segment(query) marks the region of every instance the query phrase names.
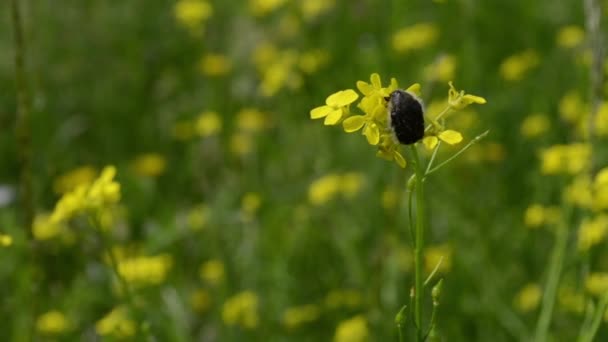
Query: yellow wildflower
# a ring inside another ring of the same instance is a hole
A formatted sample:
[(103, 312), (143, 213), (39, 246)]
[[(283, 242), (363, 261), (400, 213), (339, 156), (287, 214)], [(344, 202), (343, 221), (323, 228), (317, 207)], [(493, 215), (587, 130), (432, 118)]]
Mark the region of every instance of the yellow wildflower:
[(69, 329), (69, 324), (68, 320), (62, 312), (55, 310), (51, 310), (39, 316), (36, 322), (36, 327), (37, 331), (43, 334), (49, 335), (53, 335), (60, 334), (64, 332)]
[(213, 12), (212, 6), (208, 1), (200, 0), (179, 0), (175, 5), (174, 12), (175, 10), (175, 16), (179, 22), (190, 29), (195, 29), (200, 28), (202, 23), (212, 16)]
[(578, 246), (579, 250), (583, 251), (587, 251), (592, 247), (596, 245), (601, 243), (605, 238), (608, 233), (608, 215), (600, 215), (592, 219), (584, 219), (579, 228), (578, 233)]
[(328, 174), (312, 182), (309, 187), (308, 193), (308, 197), (311, 204), (316, 205), (322, 205), (328, 202), (334, 198), (338, 193), (340, 189), (341, 181), (341, 177), (336, 174)]
[(55, 237), (59, 235), (66, 230), (61, 222), (55, 222), (51, 220), (49, 214), (39, 214), (35, 217), (32, 229), (32, 233), (33, 237), (37, 240), (47, 240)]
[[(298, 66), (303, 72), (307, 74), (311, 74), (319, 70), (322, 66), (326, 65), (329, 60), (329, 55), (326, 51), (317, 49), (318, 50), (312, 50), (302, 53), (299, 59)], [(311, 2), (312, 1), (307, 1), (303, 3)], [(322, 1), (325, 2), (325, 0)]]
[(118, 266), (118, 271), (125, 280), (130, 283), (137, 286), (148, 285), (156, 285), (161, 283), (165, 280), (173, 262), (171, 255), (167, 254), (163, 254), (156, 256), (142, 256), (129, 258), (119, 261)]
[(236, 115), (236, 125), (239, 130), (243, 132), (252, 133), (257, 133), (262, 131), (270, 126), (270, 120), (267, 113), (265, 113), (255, 108), (242, 108)]
[(587, 168), (589, 164), (592, 151), (591, 145), (584, 143), (575, 143), (567, 145), (554, 145), (541, 151), (541, 174), (557, 174), (561, 173), (572, 174), (577, 174)]
[(204, 75), (213, 77), (214, 76), (222, 76), (228, 74), (232, 68), (232, 64), (230, 60), (226, 55), (215, 53), (210, 53), (202, 56), (199, 66), (201, 71)]
[(561, 308), (569, 312), (579, 314), (583, 312), (585, 308), (586, 299), (584, 294), (576, 291), (570, 287), (564, 286), (560, 287), (558, 297), (558, 302)]
[(561, 28), (558, 32), (556, 36), (556, 42), (558, 46), (565, 48), (573, 48), (579, 46), (584, 41), (585, 37), (585, 31), (581, 27), (574, 25), (569, 25)]
[(244, 291), (237, 294), (230, 298), (223, 304), (222, 313), (222, 318), (225, 324), (230, 326), (235, 325), (239, 325), (245, 328), (251, 329), (256, 328), (259, 322), (258, 309), (258, 297), (253, 291)]
[(438, 39), (439, 33), (437, 26), (431, 23), (419, 23), (417, 24), (403, 28), (394, 33), (392, 39), (392, 46), (394, 50), (400, 53), (406, 53), (415, 50), (422, 49), (434, 43)]
[(0, 233), (0, 247), (7, 247), (12, 245), (13, 243), (13, 239), (11, 235), (5, 234)]
[(591, 208), (593, 205), (594, 199), (593, 201), (592, 185), (591, 180), (587, 174), (580, 174), (573, 179), (571, 183), (566, 186), (563, 190), (563, 198), (566, 203), (569, 203), (579, 207), (586, 208)]
[(448, 103), (451, 109), (461, 110), (471, 104), (485, 104), (487, 101), (482, 97), (474, 95), (469, 94), (465, 94), (464, 90), (458, 91), (454, 87), (452, 82), (449, 82)]
[(369, 337), (369, 333), (367, 325), (367, 321), (364, 316), (359, 315), (350, 319), (340, 322), (336, 329), (333, 342), (363, 342), (368, 341)]
[(510, 81), (517, 81), (522, 79), (528, 71), (539, 65), (540, 59), (536, 51), (532, 50), (527, 50), (520, 53), (511, 56), (504, 60), (500, 66), (499, 70), (500, 74), (505, 80)]
[(340, 289), (336, 290), (333, 290), (328, 293), (325, 298), (325, 304), (328, 309), (338, 309), (345, 308), (354, 309), (360, 307), (363, 303), (363, 297), (360, 291), (352, 289)]
[(166, 166), (166, 159), (161, 155), (157, 153), (148, 153), (137, 156), (131, 165), (134, 172), (140, 176), (145, 177), (149, 177), (154, 178), (159, 176), (165, 172)]
[(195, 121), (195, 130), (198, 135), (202, 137), (209, 137), (217, 134), (221, 132), (222, 128), (222, 120), (220, 116), (216, 112), (212, 111), (205, 111), (198, 116)]
[(241, 133), (236, 133), (231, 136), (230, 141), (230, 150), (233, 155), (237, 156), (242, 157), (248, 154), (253, 150), (254, 146), (254, 139), (249, 134)]
[(532, 311), (537, 308), (539, 303), (542, 296), (542, 291), (539, 285), (535, 283), (530, 283), (523, 287), (517, 294), (514, 299), (514, 305), (519, 311), (524, 313)]
[(217, 259), (213, 259), (208, 261), (201, 265), (199, 272), (199, 274), (202, 280), (211, 285), (214, 286), (220, 285), (223, 281), (225, 276), (224, 265), (222, 261)]
[(259, 87), (260, 92), (263, 96), (268, 97), (275, 95), (280, 90), (285, 87), (292, 89), (298, 89), (302, 83), (302, 78), (300, 74), (294, 71), (294, 69), (297, 65), (298, 59), (297, 53), (292, 50), (287, 50), (280, 52), (276, 52), (272, 55), (269, 55), (272, 59), (265, 64), (258, 68), (261, 75), (261, 81)]
[(187, 223), (190, 229), (197, 231), (203, 229), (208, 222), (208, 218), (210, 214), (210, 209), (204, 204), (199, 204), (191, 208), (187, 213)]
[(535, 113), (526, 117), (522, 123), (520, 127), (520, 131), (523, 136), (530, 138), (537, 137), (549, 131), (550, 127), (550, 122), (548, 117), (545, 114)]
[(440, 132), (436, 135), (428, 135), (424, 137), (422, 141), (425, 147), (430, 150), (434, 149), (440, 140), (445, 142), (450, 145), (454, 145), (460, 143), (463, 139), (461, 133), (454, 130), (445, 130)]
[(295, 329), (305, 324), (316, 321), (320, 315), (320, 310), (318, 306), (313, 304), (305, 305), (294, 307), (289, 308), (285, 310), (282, 316), (282, 322), (284, 326), (288, 329)]
[(359, 96), (353, 89), (339, 91), (326, 98), (326, 105), (314, 108), (310, 113), (311, 119), (325, 118), (324, 125), (334, 125), (341, 121), (343, 116), (349, 113), (348, 106), (352, 103), (356, 101)]
[(425, 77), (432, 81), (448, 82), (453, 79), (455, 75), (456, 65), (456, 58), (452, 55), (442, 55), (437, 58), (437, 60), (430, 65), (426, 67), (424, 71)]
[(589, 274), (585, 282), (585, 287), (588, 292), (593, 295), (600, 296), (605, 295), (608, 290), (608, 273), (602, 272), (598, 272)]
[(241, 209), (243, 213), (247, 216), (254, 216), (258, 210), (261, 206), (262, 200), (259, 194), (254, 192), (250, 192), (245, 194), (242, 198), (241, 203)]
[(393, 189), (392, 188), (388, 188), (383, 191), (381, 199), (381, 202), (384, 209), (389, 210), (393, 209), (397, 206), (399, 198), (399, 194)]
[(545, 207), (539, 204), (531, 204), (526, 210), (524, 217), (524, 224), (531, 228), (536, 228), (541, 226), (545, 224), (554, 224), (558, 222), (561, 218), (560, 211), (558, 207), (548, 206), (550, 207)]
[(605, 101), (601, 103), (595, 116), (595, 120), (594, 127), (595, 133), (599, 136), (604, 137), (608, 136), (608, 102)]
[(307, 0), (305, 1), (300, 1), (300, 6), (303, 17), (307, 20), (311, 20), (328, 11), (335, 6), (335, 0)]
[(249, 6), (251, 11), (254, 16), (264, 16), (272, 12), (277, 9), (284, 4), (287, 0), (249, 0)]
[(341, 184), (340, 188), (342, 193), (345, 197), (350, 198), (354, 197), (360, 190), (364, 181), (364, 176), (360, 173), (352, 172), (342, 175)]
[(129, 318), (128, 312), (125, 307), (119, 306), (114, 309), (96, 323), (95, 330), (100, 336), (108, 336), (113, 335), (120, 338), (126, 338), (134, 336), (136, 331), (136, 323)]
[(559, 103), (559, 107), (560, 115), (562, 119), (569, 123), (576, 123), (580, 122), (585, 115), (587, 111), (587, 105), (583, 101), (581, 97), (578, 92), (574, 91), (570, 91), (563, 96)]
[(89, 165), (85, 165), (87, 166), (82, 166), (67, 172), (58, 177), (53, 184), (54, 191), (59, 194), (63, 194), (67, 192), (71, 191), (81, 185), (88, 185), (95, 179), (97, 172), (95, 168)]
[(428, 273), (432, 272), (439, 264), (438, 272), (447, 272), (451, 269), (452, 263), (452, 259), (453, 249), (450, 245), (446, 244), (440, 244), (442, 245), (429, 246), (425, 251), (424, 260), (425, 270)]

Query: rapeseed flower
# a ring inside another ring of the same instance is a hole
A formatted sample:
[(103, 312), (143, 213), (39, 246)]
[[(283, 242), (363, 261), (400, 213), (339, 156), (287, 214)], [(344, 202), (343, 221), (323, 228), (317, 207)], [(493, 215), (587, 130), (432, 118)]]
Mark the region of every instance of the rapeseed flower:
[(126, 307), (120, 306), (115, 308), (95, 324), (95, 331), (102, 336), (114, 336), (120, 338), (129, 338), (135, 335), (136, 329), (137, 329), (136, 322), (130, 318)]
[(549, 131), (550, 127), (550, 121), (546, 114), (539, 113), (535, 113), (526, 117), (521, 124), (520, 131), (523, 136), (528, 138), (532, 138), (540, 136)]
[(321, 313), (320, 309), (317, 305), (313, 304), (305, 305), (294, 307), (289, 308), (284, 311), (282, 317), (282, 324), (288, 329), (295, 329), (299, 327), (308, 323), (316, 321), (319, 317)]
[(208, 137), (216, 135), (220, 133), (222, 129), (222, 119), (218, 113), (213, 111), (204, 111), (198, 115), (194, 123), (194, 127), (196, 134), (202, 137)]
[(212, 259), (202, 264), (199, 270), (200, 277), (204, 282), (209, 284), (213, 286), (217, 286), (221, 284), (224, 280), (225, 275), (224, 264), (221, 260), (216, 259)]
[(194, 33), (202, 28), (205, 21), (213, 15), (213, 8), (209, 2), (204, 0), (180, 0), (175, 4), (174, 11), (175, 16), (179, 23), (183, 25)]
[(63, 194), (67, 192), (71, 191), (81, 185), (86, 185), (91, 183), (95, 178), (97, 174), (97, 170), (92, 166), (86, 165), (71, 170), (61, 175), (54, 181), (53, 186), (54, 191), (59, 194)]
[(325, 100), (326, 105), (317, 107), (310, 111), (310, 115), (311, 119), (325, 118), (324, 123), (326, 125), (334, 125), (340, 122), (343, 117), (349, 114), (349, 105), (356, 101), (359, 96), (355, 91), (351, 89), (339, 91), (327, 97), (326, 102)]
[(392, 37), (392, 46), (395, 51), (401, 53), (405, 53), (422, 49), (435, 43), (439, 36), (439, 29), (434, 23), (419, 23), (417, 24), (403, 28), (394, 33)]
[(531, 283), (524, 286), (516, 295), (513, 302), (516, 309), (524, 313), (530, 312), (534, 310), (539, 306), (540, 300), (542, 296), (542, 292), (541, 287), (535, 283)]
[(437, 268), (438, 272), (447, 272), (451, 269), (452, 263), (452, 259), (453, 249), (450, 245), (446, 244), (440, 244), (442, 245), (429, 246), (425, 251), (424, 259), (425, 271), (428, 273), (432, 272), (439, 264), (439, 267)]
[(573, 48), (579, 46), (584, 42), (585, 38), (585, 33), (584, 29), (578, 26), (574, 25), (569, 25), (561, 28), (558, 32), (556, 36), (556, 43), (559, 47), (566, 48)]
[(13, 243), (13, 237), (7, 234), (0, 233), (0, 247), (7, 247), (12, 245)]
[(588, 275), (585, 281), (585, 287), (588, 292), (593, 295), (597, 296), (601, 296), (605, 295), (608, 291), (608, 273), (604, 272), (596, 272)]
[(605, 238), (608, 233), (608, 215), (603, 214), (591, 219), (584, 219), (579, 228), (578, 233), (578, 249), (582, 251), (587, 251), (594, 246), (600, 244)]
[(336, 342), (363, 342), (368, 341), (369, 337), (369, 332), (367, 324), (367, 321), (363, 315), (359, 315), (350, 319), (340, 322), (336, 329), (333, 341)]
[(452, 55), (440, 55), (432, 64), (428, 66), (424, 69), (424, 73), (426, 78), (431, 81), (438, 81), (446, 83), (453, 79), (454, 79), (456, 67), (456, 58)]
[(249, 0), (249, 6), (251, 11), (254, 16), (264, 16), (269, 14), (277, 9), (284, 4), (288, 0)]
[(256, 328), (259, 323), (258, 309), (259, 303), (258, 297), (254, 292), (247, 290), (230, 297), (223, 305), (222, 310), (222, 319), (226, 325), (233, 326), (238, 325), (244, 328), (251, 329)]
[(232, 67), (232, 63), (226, 55), (217, 53), (210, 53), (205, 55), (201, 58), (199, 66), (202, 74), (208, 76), (213, 77), (222, 76), (227, 74), (231, 71)]
[(70, 325), (68, 320), (63, 313), (57, 310), (52, 310), (43, 314), (37, 318), (36, 325), (36, 329), (39, 333), (47, 335), (55, 335), (60, 334), (68, 330)]
[(351, 289), (337, 289), (329, 292), (326, 296), (324, 302), (326, 308), (332, 310), (345, 308), (350, 309), (355, 309), (361, 307), (363, 303), (363, 296), (361, 292), (357, 290)]
[(520, 80), (531, 70), (537, 66), (540, 62), (540, 58), (537, 52), (530, 49), (517, 54), (511, 56), (505, 59), (500, 65), (499, 72), (503, 79), (510, 81), (516, 81)]
[(541, 174), (579, 174), (589, 166), (592, 150), (591, 145), (586, 143), (574, 143), (567, 145), (554, 145), (542, 150), (540, 154), (541, 162)]
[(163, 174), (166, 168), (167, 163), (165, 157), (160, 154), (156, 153), (145, 153), (147, 154), (142, 154), (136, 157), (131, 164), (133, 171), (138, 175), (143, 177), (147, 177), (154, 178), (159, 176)]
[(162, 254), (157, 256), (140, 256), (119, 260), (118, 265), (118, 271), (123, 278), (128, 282), (136, 286), (155, 285), (161, 284), (166, 278), (173, 263), (172, 255), (166, 254)]

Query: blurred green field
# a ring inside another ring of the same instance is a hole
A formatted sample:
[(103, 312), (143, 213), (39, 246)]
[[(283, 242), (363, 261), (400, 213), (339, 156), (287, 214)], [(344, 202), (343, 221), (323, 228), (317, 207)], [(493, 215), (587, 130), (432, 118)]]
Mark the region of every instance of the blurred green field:
[[(18, 139), (14, 25), (9, 2), (0, 6), (0, 243), (0, 341), (11, 341), (399, 341), (394, 317), (409, 298), (414, 281), (413, 242), (410, 236), (406, 184), (413, 172), (410, 153), (403, 149), (407, 168), (377, 157), (364, 138), (310, 118), (310, 112), (338, 90), (351, 89), (377, 72), (385, 86), (393, 76), (403, 88), (419, 82), (429, 118), (445, 108), (450, 80), (457, 89), (486, 98), (487, 104), (470, 106), (446, 118), (446, 125), (462, 133), (465, 141), (455, 146), (442, 145), (436, 158), (445, 160), (486, 129), (490, 133), (445, 167), (426, 179), (427, 245), (424, 268), (427, 275), (440, 263), (434, 279), (444, 279), (434, 341), (532, 341), (547, 292), (547, 278), (559, 274), (547, 341), (575, 341), (600, 326), (594, 341), (608, 340), (604, 318), (608, 289), (608, 259), (605, 237), (608, 232), (608, 108), (604, 68), (605, 38), (594, 43), (582, 1), (381, 0), (240, 0), (112, 1), (20, 0), (24, 31), (27, 90), (31, 106), (27, 131), (31, 138), (31, 203), (36, 216), (30, 231), (20, 183), (24, 146)], [(59, 221), (56, 203), (95, 181), (107, 166), (115, 166), (115, 181), (102, 184), (109, 204), (96, 204), (96, 216), (73, 215)], [(414, 341), (412, 319), (409, 313), (405, 339)], [(605, 27), (608, 2), (586, 0), (603, 6), (600, 16)], [(425, 299), (425, 322), (430, 321), (431, 296)]]

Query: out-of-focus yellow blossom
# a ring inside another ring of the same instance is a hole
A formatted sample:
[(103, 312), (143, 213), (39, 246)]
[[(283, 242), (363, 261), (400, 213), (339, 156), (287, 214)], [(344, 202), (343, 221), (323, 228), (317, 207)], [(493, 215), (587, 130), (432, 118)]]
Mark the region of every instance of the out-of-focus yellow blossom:
[(599, 136), (604, 137), (608, 136), (608, 102), (603, 102), (601, 103), (595, 116), (594, 129), (594, 133)]
[(71, 191), (81, 185), (88, 185), (96, 178), (97, 172), (95, 168), (89, 165), (85, 165), (87, 166), (82, 166), (75, 169), (71, 170), (66, 173), (61, 175), (54, 181), (53, 186), (55, 192), (59, 194), (63, 194), (67, 192)]
[(569, 25), (561, 28), (558, 32), (556, 36), (556, 44), (561, 47), (566, 48), (573, 48), (579, 46), (584, 41), (585, 37), (585, 31), (581, 27), (574, 25)]
[(358, 194), (364, 182), (364, 178), (363, 174), (355, 172), (350, 172), (342, 175), (341, 186), (341, 191), (344, 196), (348, 198), (351, 198)]
[(155, 256), (142, 256), (124, 259), (118, 262), (118, 271), (126, 281), (136, 286), (153, 285), (161, 284), (166, 278), (172, 266), (173, 262), (171, 255), (167, 254), (163, 254)]
[(431, 81), (435, 81), (448, 82), (454, 78), (455, 71), (456, 67), (456, 58), (452, 55), (440, 55), (435, 62), (425, 68), (424, 73), (425, 73), (425, 77)]
[(368, 341), (369, 337), (369, 333), (367, 323), (367, 321), (364, 316), (359, 315), (350, 319), (340, 322), (336, 329), (333, 341), (336, 342), (363, 342)]
[(257, 133), (263, 131), (271, 126), (269, 115), (255, 108), (242, 108), (236, 115), (236, 119), (235, 119), (237, 128), (242, 132), (253, 133)]
[(566, 311), (578, 314), (584, 312), (585, 306), (585, 296), (583, 293), (575, 291), (572, 287), (564, 286), (559, 288), (558, 293), (558, 302), (561, 308)]
[(313, 74), (328, 63), (329, 59), (329, 54), (323, 50), (318, 49), (305, 52), (300, 55), (298, 63), (300, 70), (307, 74)]
[(257, 212), (261, 206), (262, 202), (261, 196), (257, 193), (253, 192), (250, 192), (245, 194), (242, 198), (241, 203), (241, 209), (244, 214), (250, 216), (254, 216)]
[(337, 174), (328, 174), (312, 182), (309, 187), (308, 193), (308, 197), (311, 204), (316, 205), (321, 205), (325, 204), (334, 198), (338, 193), (340, 189), (341, 177)]
[(172, 131), (172, 137), (178, 140), (186, 141), (194, 137), (195, 133), (195, 128), (190, 120), (184, 120), (176, 122), (173, 126)]
[(608, 167), (605, 167), (598, 172), (595, 178), (593, 185), (594, 196), (593, 201), (593, 208), (596, 210), (603, 210), (608, 209)]
[(448, 82), (450, 88), (448, 92), (448, 103), (451, 108), (456, 110), (460, 110), (466, 107), (471, 104), (485, 104), (487, 101), (482, 97), (465, 93), (464, 90), (457, 91), (454, 86), (452, 82)]
[(328, 293), (325, 298), (325, 306), (329, 309), (336, 309), (347, 308), (354, 309), (362, 306), (363, 302), (363, 297), (360, 291), (351, 289), (342, 289), (338, 290), (333, 290)]
[(422, 49), (435, 43), (439, 36), (439, 29), (434, 23), (419, 23), (417, 24), (403, 28), (394, 33), (392, 37), (392, 46), (394, 50), (400, 53), (405, 53), (416, 50)]
[(523, 287), (516, 295), (513, 302), (515, 307), (521, 312), (527, 313), (532, 311), (537, 308), (539, 303), (542, 296), (542, 291), (539, 285), (535, 283), (530, 283)]
[[(425, 270), (428, 273), (432, 272), (439, 264), (438, 272), (447, 272), (451, 269), (452, 265), (452, 259), (453, 249), (450, 245), (446, 244), (440, 244), (442, 245), (429, 246), (425, 251), (424, 260)], [(439, 265), (440, 260), (441, 264)]]
[(395, 208), (397, 206), (399, 199), (399, 194), (393, 189), (389, 188), (382, 192), (381, 202), (383, 207), (383, 208), (387, 210), (391, 210)]
[(286, 40), (293, 39), (300, 33), (301, 29), (301, 21), (299, 17), (291, 13), (289, 14), (282, 15), (276, 27), (276, 31), (279, 37)]
[(43, 334), (49, 335), (53, 335), (60, 334), (64, 332), (69, 329), (69, 324), (68, 320), (62, 312), (55, 310), (51, 310), (39, 316), (36, 322), (36, 327), (37, 331)]
[(575, 143), (567, 145), (554, 145), (541, 151), (541, 174), (558, 174), (562, 173), (571, 174), (577, 174), (583, 171), (589, 166), (592, 150), (591, 145), (586, 143)]
[(249, 0), (249, 6), (251, 11), (254, 16), (264, 16), (269, 14), (284, 4), (288, 0)]
[(550, 127), (550, 121), (547, 115), (539, 113), (535, 113), (526, 117), (523, 121), (520, 127), (520, 131), (523, 136), (530, 138), (537, 137), (549, 131)]
[(195, 130), (198, 135), (202, 137), (207, 137), (219, 134), (222, 129), (222, 119), (216, 112), (212, 111), (205, 111), (200, 114), (195, 120)]
[(262, 71), (270, 66), (274, 61), (278, 59), (280, 53), (278, 47), (271, 42), (262, 42), (257, 45), (253, 52), (253, 61), (258, 71)]
[(303, 17), (307, 20), (311, 20), (328, 11), (332, 9), (335, 5), (335, 0), (305, 0), (300, 2), (300, 6)]
[(62, 222), (55, 222), (51, 220), (49, 214), (39, 214), (35, 217), (32, 229), (32, 233), (33, 237), (37, 240), (46, 240), (51, 239), (59, 235), (65, 231), (65, 228)]
[(576, 123), (580, 121), (585, 115), (587, 111), (588, 107), (583, 101), (579, 93), (573, 90), (565, 94), (562, 98), (559, 103), (559, 110), (561, 118), (567, 122), (572, 123)]
[(96, 323), (95, 328), (98, 335), (105, 336), (114, 336), (120, 338), (128, 338), (134, 336), (136, 332), (136, 322), (129, 318), (128, 312), (125, 307), (119, 306), (114, 309)]
[(184, 26), (192, 30), (196, 30), (202, 28), (202, 24), (213, 14), (213, 9), (210, 3), (204, 0), (179, 0), (175, 5), (174, 11), (176, 19)]
[(13, 243), (13, 239), (11, 235), (5, 234), (0, 233), (0, 247), (7, 247), (12, 245)]
[(261, 81), (259, 87), (260, 93), (266, 97), (270, 97), (274, 95), (283, 88), (298, 89), (302, 83), (302, 76), (293, 69), (297, 66), (298, 56), (296, 52), (292, 50), (286, 50), (276, 54), (270, 62), (257, 68), (261, 75)]
[(164, 173), (166, 166), (166, 159), (161, 155), (157, 153), (148, 153), (137, 156), (131, 165), (134, 172), (138, 175), (144, 177), (150, 177), (152, 178), (157, 177)]
[(605, 295), (608, 291), (608, 273), (602, 272), (596, 272), (589, 275), (585, 281), (585, 287), (588, 292), (593, 295), (600, 296)]
[(211, 299), (211, 295), (204, 289), (198, 289), (190, 295), (190, 304), (193, 310), (200, 313), (206, 311), (210, 308), (212, 300)]
[(189, 228), (195, 231), (198, 231), (204, 228), (208, 221), (210, 213), (210, 209), (204, 204), (199, 204), (190, 209), (187, 214), (187, 221)]
[(216, 53), (210, 53), (205, 55), (201, 58), (199, 66), (202, 73), (204, 75), (213, 77), (218, 76), (222, 76), (228, 74), (232, 68), (232, 63), (229, 58), (225, 55)]
[(599, 215), (592, 219), (584, 219), (581, 224), (578, 231), (578, 246), (579, 250), (583, 251), (587, 251), (594, 246), (601, 243), (605, 238), (608, 232), (608, 215)]
[(225, 276), (224, 265), (222, 261), (217, 259), (212, 259), (202, 264), (199, 271), (199, 274), (202, 280), (211, 285), (214, 286), (220, 285), (223, 281)]
[(222, 318), (225, 324), (230, 326), (237, 325), (242, 326), (240, 327), (251, 329), (256, 328), (259, 322), (258, 309), (259, 302), (258, 297), (253, 291), (244, 291), (237, 294), (230, 298), (223, 304), (222, 313)]
[(282, 316), (282, 322), (284, 326), (288, 329), (295, 329), (299, 327), (308, 323), (316, 321), (319, 317), (321, 312), (318, 306), (313, 304), (305, 305), (294, 307), (289, 308), (285, 310)]
[(113, 180), (116, 173), (115, 166), (108, 166), (103, 169), (101, 174), (90, 186), (82, 185), (72, 191), (65, 194), (57, 203), (50, 219), (54, 223), (58, 223), (68, 220), (74, 216), (81, 213), (86, 210), (98, 210), (117, 203), (120, 199), (120, 184)]
[(567, 185), (563, 190), (563, 198), (565, 202), (579, 207), (586, 208), (591, 208), (593, 205), (594, 199), (593, 201), (592, 185), (591, 180), (587, 174), (580, 174), (575, 177), (570, 184)]
[(537, 228), (545, 224), (555, 224), (561, 220), (561, 213), (559, 207), (549, 206), (543, 206), (539, 204), (531, 204), (526, 210), (524, 217), (524, 224), (531, 228)]
[(533, 50), (527, 50), (520, 53), (511, 56), (505, 59), (500, 65), (499, 72), (503, 79), (510, 81), (516, 81), (520, 80), (524, 77), (526, 73), (537, 66), (540, 62), (540, 58), (537, 52)]
[(329, 96), (325, 101), (326, 105), (317, 107), (310, 111), (310, 115), (311, 119), (325, 118), (324, 125), (334, 125), (340, 122), (343, 116), (348, 115), (349, 111), (348, 106), (357, 100), (359, 96), (353, 89), (339, 91)]
[(230, 150), (233, 155), (237, 156), (242, 157), (248, 154), (253, 150), (254, 146), (254, 140), (252, 136), (248, 134), (242, 133), (236, 133), (231, 136), (230, 141)]

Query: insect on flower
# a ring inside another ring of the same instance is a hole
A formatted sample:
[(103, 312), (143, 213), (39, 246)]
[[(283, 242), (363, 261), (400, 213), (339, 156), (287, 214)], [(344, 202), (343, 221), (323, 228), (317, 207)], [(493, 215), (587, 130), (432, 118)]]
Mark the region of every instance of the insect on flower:
[(423, 114), (424, 110), (422, 102), (417, 96), (408, 91), (399, 90), (395, 90), (386, 98), (388, 111), (388, 122), (397, 140), (402, 144), (408, 145), (416, 142), (423, 138), (425, 129)]

